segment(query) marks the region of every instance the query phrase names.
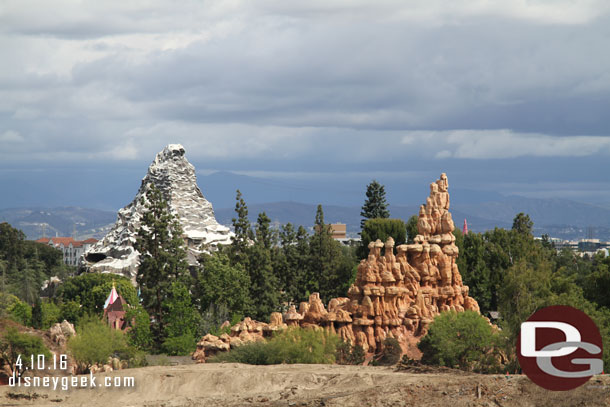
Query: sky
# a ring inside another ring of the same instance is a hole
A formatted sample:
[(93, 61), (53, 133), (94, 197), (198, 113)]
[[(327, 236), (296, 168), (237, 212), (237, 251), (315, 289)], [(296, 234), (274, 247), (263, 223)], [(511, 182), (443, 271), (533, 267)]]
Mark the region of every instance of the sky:
[[(160, 1), (0, 1), (0, 206), (82, 206), (117, 209), (131, 201), (154, 155), (170, 142), (184, 145), (188, 159), (196, 166), (204, 194), (206, 177), (219, 170), (260, 178), (283, 185), (314, 184), (321, 181), (348, 189), (346, 196), (364, 195), (365, 184), (374, 178), (395, 185), (427, 185), (445, 171), (453, 188), (541, 198), (562, 198), (610, 206), (610, 52), (610, 2), (603, 0), (524, 0), (328, 1), (288, 2), (284, 0)], [(326, 193), (313, 191), (322, 202)], [(395, 194), (400, 201), (408, 194)]]

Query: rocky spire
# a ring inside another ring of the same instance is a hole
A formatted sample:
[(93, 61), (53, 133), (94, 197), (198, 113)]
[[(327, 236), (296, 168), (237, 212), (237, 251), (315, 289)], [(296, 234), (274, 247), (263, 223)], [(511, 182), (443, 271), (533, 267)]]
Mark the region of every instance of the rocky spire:
[[(273, 331), (284, 326), (319, 327), (338, 334), (345, 341), (362, 347), (366, 353), (381, 352), (385, 338), (392, 337), (398, 340), (404, 354), (417, 360), (422, 356), (416, 344), (426, 333), (435, 316), (444, 311), (461, 312), (467, 310), (479, 312), (478, 302), (469, 295), (469, 287), (463, 284), (456, 260), (459, 253), (453, 232), (455, 228), (449, 208), (448, 178), (443, 172), (439, 179), (430, 184), (430, 194), (420, 209), (418, 221), (418, 234), (414, 239), (414, 243), (395, 246), (393, 238), (389, 237), (385, 243), (378, 240), (368, 244), (369, 256), (358, 264), (356, 279), (348, 291), (347, 298), (332, 298), (326, 309), (317, 292), (311, 294), (308, 302), (301, 302), (297, 310), (294, 305), (283, 316), (277, 313), (271, 315), (269, 324), (253, 321), (249, 318), (231, 328), (231, 336), (226, 336), (224, 341), (232, 346), (264, 336), (270, 336)], [(199, 343), (193, 358), (201, 362), (208, 356), (206, 351), (211, 335)], [(215, 351), (224, 349), (216, 347)]]
[(140, 254), (133, 248), (140, 225), (140, 219), (145, 208), (141, 201), (152, 184), (161, 191), (169, 206), (171, 212), (176, 215), (182, 227), (188, 247), (188, 259), (190, 264), (196, 264), (197, 256), (208, 247), (214, 247), (219, 244), (230, 244), (232, 233), (229, 228), (219, 224), (215, 218), (212, 205), (203, 195), (197, 184), (194, 166), (186, 160), (184, 147), (179, 144), (170, 144), (157, 154), (151, 164), (133, 201), (118, 212), (116, 223), (106, 236), (86, 252), (81, 260), (81, 264), (91, 272), (107, 272), (124, 275), (130, 278), (135, 279)]

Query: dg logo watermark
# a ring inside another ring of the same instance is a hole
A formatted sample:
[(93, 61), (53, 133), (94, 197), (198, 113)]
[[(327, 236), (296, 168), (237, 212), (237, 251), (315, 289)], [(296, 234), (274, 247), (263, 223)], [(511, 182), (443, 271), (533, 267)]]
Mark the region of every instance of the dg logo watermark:
[(583, 311), (567, 306), (551, 306), (538, 310), (525, 322), (521, 324), (521, 330), (517, 342), (517, 353), (519, 362), (523, 372), (536, 384), (548, 390), (560, 391), (573, 389), (587, 382), (592, 375), (603, 373), (602, 348), (602, 340), (599, 330), (593, 321)]

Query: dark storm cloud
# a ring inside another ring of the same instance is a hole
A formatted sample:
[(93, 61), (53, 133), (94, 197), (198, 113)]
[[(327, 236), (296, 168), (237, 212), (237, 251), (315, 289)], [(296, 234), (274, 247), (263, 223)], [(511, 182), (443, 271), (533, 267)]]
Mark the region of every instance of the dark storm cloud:
[[(469, 175), (479, 183), (495, 183), (480, 165), (493, 166), (500, 180), (515, 191), (529, 191), (516, 185), (541, 156), (557, 161), (572, 158), (597, 175), (610, 153), (610, 119), (606, 113), (610, 100), (609, 7), (605, 1), (549, 2), (517, 0), (500, 4), (481, 0), (444, 2), (362, 1), (293, 3), (262, 1), (115, 2), (61, 3), (6, 1), (0, 10), (0, 47), (4, 64), (0, 74), (0, 157), (6, 169), (17, 163), (79, 165), (84, 162), (135, 162), (145, 166), (166, 143), (179, 142), (186, 146), (190, 159), (201, 167), (281, 174), (320, 172), (386, 171), (396, 167), (401, 174), (421, 169), (432, 174), (445, 167)], [(553, 182), (570, 177), (564, 164), (546, 181)], [(578, 189), (567, 182), (563, 191)], [(528, 160), (529, 165), (514, 164), (520, 159)], [(555, 185), (549, 191), (563, 190)]]

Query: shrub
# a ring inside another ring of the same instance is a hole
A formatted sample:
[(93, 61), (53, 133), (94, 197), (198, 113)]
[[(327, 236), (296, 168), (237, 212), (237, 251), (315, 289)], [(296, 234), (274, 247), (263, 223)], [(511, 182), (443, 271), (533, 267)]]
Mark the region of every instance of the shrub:
[(126, 340), (125, 335), (122, 331), (114, 330), (95, 317), (90, 316), (82, 319), (76, 336), (71, 337), (68, 343), (68, 349), (76, 361), (81, 372), (86, 373), (93, 364), (105, 364), (110, 356), (127, 351), (128, 346)]
[(153, 339), (150, 327), (150, 319), (149, 315), (142, 306), (136, 306), (136, 307), (128, 309), (125, 316), (125, 319), (131, 327), (127, 333), (129, 344), (141, 350), (149, 350), (151, 347)]
[(364, 363), (365, 355), (363, 348), (360, 346), (353, 346), (348, 342), (342, 340), (338, 343), (335, 357), (337, 364), (348, 365), (359, 365)]
[(76, 325), (81, 315), (81, 307), (79, 303), (75, 301), (70, 300), (62, 304), (60, 308), (60, 320), (66, 320)]
[[(45, 355), (46, 360), (50, 359), (52, 355), (43, 343), (40, 337), (25, 333), (19, 333), (15, 327), (8, 328), (0, 339), (0, 356), (8, 365), (13, 373), (21, 376), (26, 368), (31, 355)], [(21, 356), (20, 363), (18, 357)]]
[(398, 341), (394, 338), (386, 338), (383, 342), (383, 346), (380, 358), (376, 362), (377, 365), (385, 366), (389, 366), (394, 365), (399, 361), (402, 354), (402, 349)]
[(41, 329), (45, 330), (50, 328), (54, 324), (61, 321), (60, 320), (61, 309), (53, 302), (44, 302), (41, 304), (42, 312), (42, 320)]
[(31, 326), (32, 322), (32, 308), (26, 303), (19, 301), (13, 304), (9, 310), (10, 318), (16, 322), (20, 323), (22, 325), (27, 326)]
[(174, 356), (181, 356), (188, 355), (193, 352), (196, 348), (196, 341), (191, 333), (188, 332), (182, 335), (169, 337), (162, 343), (161, 350), (169, 355)]
[(11, 294), (5, 293), (0, 292), (0, 318), (8, 317), (10, 314), (10, 310), (14, 305), (21, 301), (17, 297)]
[(499, 352), (501, 341), (501, 337), (487, 321), (475, 311), (469, 311), (462, 312), (443, 312), (435, 318), (429, 329), (427, 335), (423, 337), (418, 346), (423, 353), (422, 362), (428, 364), (445, 366), (464, 370), (482, 372), (494, 372), (499, 371)]
[(319, 329), (289, 328), (275, 334), (273, 338), (266, 342), (258, 342), (246, 344), (236, 348), (227, 353), (220, 354), (209, 361), (216, 362), (230, 362), (263, 365), (286, 363), (291, 364), (299, 363), (310, 364), (334, 363), (337, 346), (340, 340), (338, 336)]

